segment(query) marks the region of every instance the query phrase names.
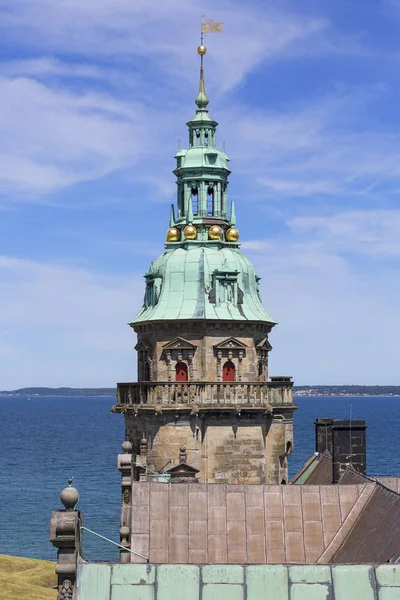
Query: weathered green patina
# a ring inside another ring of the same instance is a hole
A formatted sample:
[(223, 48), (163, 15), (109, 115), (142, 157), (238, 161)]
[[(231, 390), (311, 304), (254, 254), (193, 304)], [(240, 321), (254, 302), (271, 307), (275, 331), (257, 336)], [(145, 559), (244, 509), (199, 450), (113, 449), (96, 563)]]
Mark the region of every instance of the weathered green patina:
[(394, 600), (400, 598), (400, 565), (389, 564), (377, 566), (365, 565), (339, 565), (335, 566), (317, 565), (203, 565), (145, 565), (125, 564), (121, 565), (99, 564), (84, 564), (79, 566), (78, 577), (77, 600), (201, 600), (259, 600), (264, 597), (273, 600), (342, 600), (368, 599), (375, 600)]
[[(208, 98), (205, 92), (203, 73), (201, 69), (199, 94), (196, 99), (197, 109), (194, 118), (187, 123), (189, 130), (189, 149), (180, 149), (176, 155), (177, 166), (174, 172), (177, 178), (177, 215), (171, 206), (170, 225), (179, 236), (178, 241), (166, 241), (166, 252), (152, 263), (146, 277), (146, 289), (143, 308), (129, 324), (134, 325), (145, 322), (180, 319), (243, 320), (275, 323), (262, 306), (258, 289), (258, 278), (249, 259), (240, 253), (238, 243), (227, 232), (235, 225), (236, 217), (233, 203), (228, 217), (227, 190), (229, 170), (227, 164), (229, 160), (225, 152), (216, 148), (216, 124), (207, 111)], [(185, 226), (194, 226), (194, 239), (189, 239), (185, 232)], [(213, 240), (209, 230), (213, 227), (217, 228), (217, 238)]]
[(216, 242), (207, 244), (194, 244), (167, 251), (153, 263), (145, 277), (147, 282), (144, 306), (136, 317), (131, 321), (131, 325), (148, 321), (187, 319), (245, 320), (275, 323), (268, 313), (263, 309), (258, 290), (258, 282), (251, 262), (235, 248), (220, 247)]

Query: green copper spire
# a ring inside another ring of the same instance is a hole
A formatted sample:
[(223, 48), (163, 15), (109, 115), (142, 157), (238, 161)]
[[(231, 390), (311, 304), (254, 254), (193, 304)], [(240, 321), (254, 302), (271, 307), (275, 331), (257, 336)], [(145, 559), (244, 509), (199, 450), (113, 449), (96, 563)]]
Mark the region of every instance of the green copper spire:
[[(177, 209), (175, 213), (176, 217), (173, 225), (174, 231), (169, 231), (167, 238), (167, 248), (182, 246), (204, 244), (220, 247), (224, 245), (237, 245), (238, 231), (235, 239), (225, 235), (229, 228), (227, 188), (230, 171), (228, 167), (229, 159), (224, 150), (217, 149), (216, 132), (218, 123), (212, 119), (208, 111), (209, 98), (206, 93), (203, 60), (206, 50), (205, 46), (199, 45), (198, 52), (201, 57), (199, 91), (195, 99), (196, 109), (194, 117), (187, 123), (189, 135), (189, 149), (182, 149), (179, 144), (175, 157), (177, 164), (174, 174), (177, 178)], [(186, 224), (192, 224), (196, 231), (191, 229), (189, 235), (185, 235), (184, 228)]]
[[(194, 117), (187, 123), (189, 134), (189, 147), (183, 150), (179, 143), (176, 158), (177, 207), (170, 214), (170, 226), (166, 238), (166, 250), (154, 263), (146, 275), (146, 290), (144, 304), (140, 312), (130, 323), (133, 327), (142, 323), (181, 320), (250, 321), (274, 324), (272, 318), (262, 307), (258, 287), (258, 278), (251, 263), (239, 250), (239, 233), (235, 226), (236, 221), (235, 206), (232, 201), (229, 215), (227, 188), (230, 171), (228, 167), (229, 159), (224, 150), (217, 149), (216, 132), (218, 124), (208, 113), (209, 100), (205, 91), (203, 60), (201, 60), (199, 92), (196, 98), (196, 109)], [(202, 59), (207, 49), (202, 45), (197, 49)]]
[(209, 103), (209, 99), (205, 91), (204, 74), (204, 70), (202, 65), (200, 68), (200, 76), (199, 91), (197, 96), (195, 102), (199, 109), (206, 108)]

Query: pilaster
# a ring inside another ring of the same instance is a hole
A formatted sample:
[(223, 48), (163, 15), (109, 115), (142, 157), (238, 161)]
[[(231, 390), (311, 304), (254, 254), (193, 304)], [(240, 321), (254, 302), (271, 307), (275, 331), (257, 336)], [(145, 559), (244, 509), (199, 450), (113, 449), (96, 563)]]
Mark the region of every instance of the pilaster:
[(120, 531), (120, 544), (125, 548), (120, 550), (120, 563), (130, 563), (130, 554), (128, 551), (130, 547), (131, 519), (132, 507), (131, 489), (132, 487), (132, 443), (126, 440), (122, 445), (124, 454), (118, 454), (118, 469), (121, 474), (121, 508)]

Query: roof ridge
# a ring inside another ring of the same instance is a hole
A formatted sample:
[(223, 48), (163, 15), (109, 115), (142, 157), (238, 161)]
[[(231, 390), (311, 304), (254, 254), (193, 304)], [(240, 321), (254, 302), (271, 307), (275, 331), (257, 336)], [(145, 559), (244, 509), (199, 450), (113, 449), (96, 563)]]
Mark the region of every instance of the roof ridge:
[(356, 501), (334, 537), (328, 546), (323, 552), (317, 561), (317, 564), (330, 564), (334, 556), (343, 545), (348, 538), (351, 532), (355, 526), (365, 508), (368, 504), (376, 489), (376, 486), (372, 483), (366, 483), (360, 495)]

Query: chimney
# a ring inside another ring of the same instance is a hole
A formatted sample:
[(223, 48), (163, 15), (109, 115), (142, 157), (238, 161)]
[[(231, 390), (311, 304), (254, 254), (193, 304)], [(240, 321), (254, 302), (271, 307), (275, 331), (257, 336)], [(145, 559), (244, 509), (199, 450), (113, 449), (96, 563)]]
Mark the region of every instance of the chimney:
[(359, 473), (366, 475), (366, 424), (364, 420), (337, 420), (326, 418), (320, 418), (315, 421), (316, 429), (316, 451), (322, 453), (326, 450), (331, 454), (333, 465), (333, 475), (332, 482), (337, 484), (343, 471), (347, 466), (351, 466)]

